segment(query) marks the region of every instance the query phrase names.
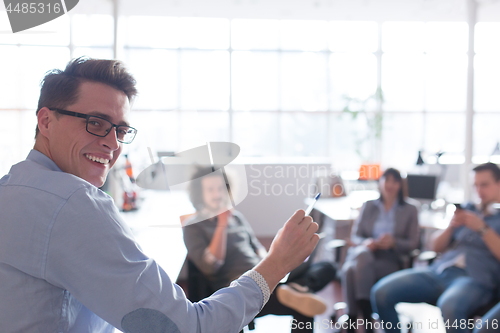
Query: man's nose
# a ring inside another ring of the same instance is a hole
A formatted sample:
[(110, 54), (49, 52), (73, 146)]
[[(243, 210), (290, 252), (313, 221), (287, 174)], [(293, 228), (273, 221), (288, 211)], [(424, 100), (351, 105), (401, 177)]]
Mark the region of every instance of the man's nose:
[(112, 150), (116, 150), (118, 149), (120, 145), (117, 139), (116, 130), (116, 129), (114, 126), (106, 136), (101, 139), (103, 139), (103, 143), (104, 145)]

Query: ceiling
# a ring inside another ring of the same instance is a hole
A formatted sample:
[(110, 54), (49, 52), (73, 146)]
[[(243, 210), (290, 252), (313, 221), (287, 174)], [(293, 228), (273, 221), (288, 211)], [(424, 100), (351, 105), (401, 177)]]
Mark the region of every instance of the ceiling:
[[(395, 21), (467, 21), (467, 2), (473, 0), (145, 0), (141, 1), (133, 0), (80, 0), (73, 13), (112, 13), (112, 1), (117, 1), (119, 5), (119, 13), (126, 15), (151, 15), (174, 16), (203, 17), (243, 18), (284, 19), (354, 20)], [(478, 4), (478, 21), (500, 21), (500, 0), (476, 0)]]

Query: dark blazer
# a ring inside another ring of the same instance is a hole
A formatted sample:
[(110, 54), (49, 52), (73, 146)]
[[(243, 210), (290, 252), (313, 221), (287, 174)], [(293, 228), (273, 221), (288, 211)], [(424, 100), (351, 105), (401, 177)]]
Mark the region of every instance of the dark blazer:
[[(419, 246), (419, 235), (418, 212), (415, 206), (407, 202), (402, 205), (400, 204), (396, 207), (395, 218), (395, 228), (394, 232), (395, 244), (395, 251), (399, 254), (408, 254)], [(360, 215), (353, 225), (351, 240), (358, 245), (362, 243), (365, 239), (373, 237), (373, 231), (374, 225), (380, 213), (380, 208), (375, 203), (381, 199), (369, 201), (362, 206)]]

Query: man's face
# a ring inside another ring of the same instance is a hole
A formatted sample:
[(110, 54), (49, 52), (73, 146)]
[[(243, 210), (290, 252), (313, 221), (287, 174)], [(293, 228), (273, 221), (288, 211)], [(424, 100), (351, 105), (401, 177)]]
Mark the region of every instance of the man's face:
[[(75, 175), (98, 187), (103, 185), (110, 169), (115, 163), (121, 152), (122, 144), (117, 141), (114, 127), (106, 137), (99, 137), (86, 132), (86, 119), (59, 114), (59, 118), (51, 122), (49, 141), (50, 157), (62, 171)], [(125, 93), (102, 83), (88, 82), (82, 82), (79, 88), (78, 101), (66, 107), (65, 110), (103, 117), (115, 124), (127, 124), (125, 117), (130, 109), (129, 101)], [(90, 159), (94, 157), (106, 159), (104, 164)]]
[(227, 190), (226, 185), (222, 177), (218, 176), (204, 176), (201, 181), (202, 185), (203, 199), (205, 207), (210, 210), (216, 212), (226, 207)]
[(486, 171), (481, 171), (475, 172), (475, 176), (474, 185), (477, 193), (480, 199), (482, 204), (487, 204), (495, 202), (498, 200), (500, 193), (500, 181), (496, 181), (492, 172), (488, 170), (484, 170)]

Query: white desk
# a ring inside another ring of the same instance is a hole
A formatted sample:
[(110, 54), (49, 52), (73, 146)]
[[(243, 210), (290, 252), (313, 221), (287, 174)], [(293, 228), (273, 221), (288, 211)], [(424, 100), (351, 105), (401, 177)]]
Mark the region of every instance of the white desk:
[[(346, 222), (350, 224), (359, 216), (360, 209), (364, 202), (376, 199), (380, 196), (378, 191), (353, 191), (347, 197), (331, 198), (320, 198), (313, 208), (324, 216), (328, 217), (336, 222)], [(428, 229), (445, 229), (448, 225), (453, 212), (436, 211), (428, 210), (424, 210), (419, 213), (419, 224), (421, 228)], [(307, 198), (304, 202), (308, 205), (314, 200), (311, 198)]]
[[(376, 199), (380, 196), (378, 191), (354, 191), (347, 196), (335, 198), (320, 198), (313, 208), (326, 216), (337, 222), (340, 221), (345, 221), (350, 223), (358, 217), (360, 209), (364, 202)], [(314, 200), (311, 198), (307, 198), (304, 202), (308, 205)]]
[(179, 217), (182, 215), (194, 213), (194, 209), (189, 200), (187, 193), (178, 191), (168, 192), (164, 191), (145, 190), (141, 193), (145, 198), (140, 207), (137, 211), (120, 213), (123, 219), (132, 230), (137, 240), (145, 254), (154, 259), (165, 271), (173, 282), (175, 282), (180, 272), (187, 254), (187, 251), (184, 244), (182, 230)]

